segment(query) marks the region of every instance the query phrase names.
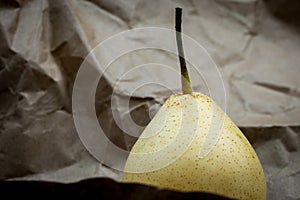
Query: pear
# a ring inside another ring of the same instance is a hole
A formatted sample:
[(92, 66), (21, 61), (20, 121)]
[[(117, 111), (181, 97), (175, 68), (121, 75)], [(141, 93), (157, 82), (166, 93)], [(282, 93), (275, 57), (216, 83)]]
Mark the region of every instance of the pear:
[(176, 33), (182, 77), (182, 93), (171, 95), (163, 105), (145, 129), (133, 147), (130, 153), (125, 166), (123, 177), (123, 182), (139, 183), (162, 187), (178, 191), (191, 192), (199, 191), (217, 194), (227, 197), (237, 199), (266, 199), (266, 185), (263, 170), (259, 160), (253, 148), (241, 131), (212, 99), (205, 95), (197, 92), (192, 92), (189, 79), (183, 52), (181, 33), (181, 8), (176, 8)]

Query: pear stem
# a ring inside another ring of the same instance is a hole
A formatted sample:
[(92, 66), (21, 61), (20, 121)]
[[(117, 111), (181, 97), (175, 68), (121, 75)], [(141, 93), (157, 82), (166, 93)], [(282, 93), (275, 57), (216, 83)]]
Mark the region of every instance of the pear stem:
[(182, 41), (181, 25), (182, 21), (182, 8), (178, 8), (178, 6), (175, 10), (175, 22), (176, 38), (178, 51), (179, 61), (180, 61), (181, 75), (182, 93), (185, 94), (192, 94), (192, 90), (188, 72), (186, 65), (186, 61), (185, 59)]

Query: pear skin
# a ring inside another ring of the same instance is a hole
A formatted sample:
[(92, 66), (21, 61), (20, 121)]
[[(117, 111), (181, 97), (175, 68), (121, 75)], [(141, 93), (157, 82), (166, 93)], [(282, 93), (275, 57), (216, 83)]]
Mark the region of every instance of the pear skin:
[[(199, 191), (213, 193), (236, 199), (266, 199), (266, 186), (265, 179), (262, 167), (256, 154), (251, 145), (237, 126), (232, 121), (208, 96), (200, 93), (193, 92), (192, 94), (176, 94), (169, 97), (148, 125), (133, 147), (126, 163), (123, 178), (124, 182), (147, 184), (185, 192)], [(215, 124), (223, 125), (216, 129), (213, 128)], [(208, 144), (207, 138), (213, 138)]]

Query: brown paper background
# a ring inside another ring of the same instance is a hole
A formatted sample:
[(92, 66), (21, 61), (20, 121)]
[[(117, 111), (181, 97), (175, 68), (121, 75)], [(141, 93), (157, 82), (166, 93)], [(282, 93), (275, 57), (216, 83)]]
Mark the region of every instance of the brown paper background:
[[(134, 0), (126, 1), (91, 0), (87, 1), (63, 0), (7, 0), (0, 3), (0, 179), (9, 179), (48, 180), (66, 182), (70, 182), (92, 177), (109, 177), (120, 181), (120, 173), (102, 165), (90, 155), (80, 141), (75, 128), (72, 116), (72, 88), (78, 68), (91, 49), (109, 37), (120, 32), (134, 28), (153, 26), (173, 29), (173, 10), (177, 5), (184, 8), (184, 33), (191, 37), (204, 46), (218, 66), (225, 84), (227, 98), (227, 113), (243, 131), (253, 145), (262, 163), (266, 175), (268, 190), (268, 199), (300, 199), (300, 93), (299, 89), (300, 55), (300, 4), (293, 0), (283, 1), (277, 0), (273, 1), (247, 0), (182, 1)], [(106, 134), (117, 144), (127, 149), (131, 147), (135, 139), (124, 135), (112, 118), (110, 103), (112, 85), (122, 74), (138, 64), (145, 63), (154, 58), (156, 62), (177, 66), (173, 58), (162, 52), (149, 50), (132, 54), (113, 64), (119, 66), (119, 70), (108, 72), (100, 82), (96, 97), (96, 109), (99, 121), (104, 127)], [(139, 90), (131, 100), (131, 114), (138, 124), (145, 125), (149, 122), (148, 111), (155, 113), (171, 92), (159, 87), (154, 87), (143, 90)], [(121, 93), (114, 98), (117, 103), (130, 94), (126, 90), (126, 83), (121, 83), (118, 88)], [(138, 77), (128, 80), (132, 85), (139, 85), (141, 80), (148, 78), (147, 73), (138, 73)], [(206, 92), (201, 80), (194, 80), (192, 75), (193, 86), (195, 91)], [(171, 78), (166, 81), (174, 80), (173, 89), (179, 91), (179, 81)], [(115, 107), (121, 112), (127, 108)], [(162, 80), (166, 77), (156, 76)]]

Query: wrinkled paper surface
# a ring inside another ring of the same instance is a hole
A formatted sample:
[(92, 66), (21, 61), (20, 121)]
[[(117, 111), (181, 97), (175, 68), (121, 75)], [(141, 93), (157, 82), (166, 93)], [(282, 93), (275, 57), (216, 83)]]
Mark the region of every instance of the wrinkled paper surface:
[[(85, 58), (97, 45), (110, 37), (123, 31), (146, 27), (157, 27), (174, 29), (174, 7), (179, 6), (183, 7), (183, 32), (195, 40), (205, 48), (219, 69), (224, 84), (226, 96), (226, 112), (243, 131), (253, 145), (262, 163), (267, 181), (268, 199), (300, 199), (300, 81), (299, 77), (300, 69), (300, 31), (299, 3), (291, 1), (228, 0), (204, 1), (159, 1), (133, 0), (129, 1), (89, 0), (82, 1), (68, 0), (9, 0), (0, 2), (0, 170), (0, 179), (50, 180), (54, 181), (71, 182), (91, 177), (108, 177), (120, 181), (121, 173), (101, 164), (90, 155), (80, 140), (75, 127), (72, 114), (72, 91), (77, 72)], [(136, 123), (144, 127), (171, 93), (180, 91), (180, 79), (156, 68), (137, 70), (123, 80), (119, 78), (136, 66), (152, 62), (172, 66), (175, 71), (179, 69), (177, 57), (167, 52), (149, 49), (141, 51), (136, 51), (122, 56), (113, 62), (99, 82), (95, 99), (96, 111), (99, 123), (112, 142), (125, 149), (130, 149), (136, 139), (121, 132), (124, 128), (140, 135), (142, 130), (128, 125), (127, 117), (131, 116)], [(207, 86), (205, 81), (213, 82), (217, 75), (206, 69), (204, 65), (190, 67), (192, 84), (195, 91), (202, 92), (209, 95), (209, 89), (218, 86), (214, 85)], [(167, 84), (169, 88), (153, 84), (147, 87), (132, 91), (146, 80)], [(120, 44), (99, 54), (103, 60), (115, 50), (127, 44)], [(112, 110), (118, 113), (122, 123), (118, 127), (114, 120)], [(142, 35), (132, 35), (132, 39), (142, 43), (147, 43)], [(203, 78), (199, 79), (192, 71), (196, 69), (203, 72)], [(130, 98), (130, 111), (121, 101)], [(185, 49), (187, 53), (194, 49)], [(160, 40), (162, 44), (168, 41)]]

